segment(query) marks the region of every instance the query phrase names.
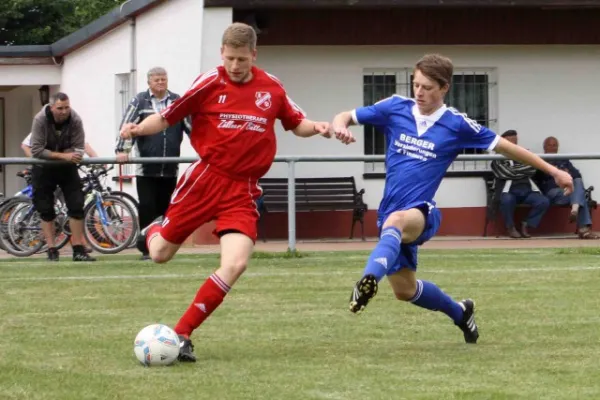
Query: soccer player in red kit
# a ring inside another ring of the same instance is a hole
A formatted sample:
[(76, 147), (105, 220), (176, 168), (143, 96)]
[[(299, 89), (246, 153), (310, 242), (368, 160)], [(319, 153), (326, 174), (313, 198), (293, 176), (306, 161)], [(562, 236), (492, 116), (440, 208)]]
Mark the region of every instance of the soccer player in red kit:
[(223, 65), (199, 76), (188, 91), (161, 113), (149, 117), (139, 124), (128, 124), (121, 129), (122, 138), (155, 134), (190, 115), (192, 119), (191, 143), (201, 159), (190, 166), (179, 180), (164, 219), (159, 218), (142, 232), (140, 247), (146, 246), (153, 261), (161, 264), (171, 259), (185, 239), (204, 223), (216, 220), (215, 234), (220, 238), (221, 252), (220, 266), (201, 286), (192, 302), (175, 327), (182, 343), (179, 356), (180, 361), (196, 361), (190, 336), (221, 303), (232, 286), (245, 270), (250, 258), (257, 235), (256, 226), (259, 215), (255, 202), (262, 192), (256, 183), (271, 167), (276, 151), (275, 123), (278, 118), (286, 130), (291, 130), (296, 136), (307, 137), (318, 135), (330, 138), (328, 122), (314, 122), (306, 119), (304, 113), (287, 95), (277, 78), (252, 65), (256, 58), (256, 33), (252, 27), (241, 23), (234, 23), (227, 28), (223, 35), (221, 52)]

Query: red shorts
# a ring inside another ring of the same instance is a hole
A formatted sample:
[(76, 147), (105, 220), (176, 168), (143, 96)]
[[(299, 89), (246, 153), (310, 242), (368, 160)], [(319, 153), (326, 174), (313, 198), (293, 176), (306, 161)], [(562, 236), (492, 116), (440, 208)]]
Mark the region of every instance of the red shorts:
[(215, 235), (226, 230), (236, 230), (246, 235), (256, 242), (257, 235), (257, 223), (259, 216), (256, 203), (261, 194), (261, 190), (257, 185), (257, 180), (240, 181), (232, 179), (217, 171), (209, 164), (199, 161), (189, 166), (179, 181), (172, 196), (161, 231), (162, 237), (171, 243), (182, 244), (197, 228), (206, 223), (216, 219)]

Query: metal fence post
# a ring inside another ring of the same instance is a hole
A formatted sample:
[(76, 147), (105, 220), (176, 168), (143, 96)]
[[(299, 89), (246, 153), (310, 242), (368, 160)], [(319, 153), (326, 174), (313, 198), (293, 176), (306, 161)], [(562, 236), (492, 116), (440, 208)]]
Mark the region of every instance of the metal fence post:
[(288, 251), (292, 252), (296, 252), (296, 219), (295, 214), (296, 210), (295, 205), (295, 160), (288, 160), (288, 228)]

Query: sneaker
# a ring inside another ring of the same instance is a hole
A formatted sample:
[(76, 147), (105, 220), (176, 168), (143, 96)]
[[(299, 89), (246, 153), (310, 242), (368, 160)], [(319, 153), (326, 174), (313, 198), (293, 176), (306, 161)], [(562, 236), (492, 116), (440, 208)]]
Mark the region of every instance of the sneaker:
[(147, 246), (146, 239), (146, 235), (150, 228), (156, 225), (162, 225), (164, 218), (163, 216), (160, 216), (151, 223), (142, 230), (141, 230), (140, 234), (137, 239), (136, 248), (144, 255), (149, 254), (149, 250)]
[(196, 362), (196, 357), (194, 353), (193, 354), (194, 347), (191, 340), (182, 335), (178, 335), (180, 342), (180, 346), (178, 358), (179, 362)]
[(59, 251), (54, 247), (47, 249), (47, 257), (48, 261), (54, 261), (58, 262), (59, 260)]
[(364, 310), (369, 301), (376, 295), (378, 288), (378, 284), (376, 279), (374, 275), (369, 274), (360, 279), (356, 284), (350, 298), (350, 302), (349, 307), (350, 311), (357, 314)]
[(151, 258), (149, 254), (143, 254), (140, 258), (141, 261), (147, 261), (151, 260)]
[(93, 262), (97, 261), (96, 258), (90, 256), (88, 253), (84, 252), (74, 252), (72, 257), (73, 261), (78, 262)]
[(466, 343), (475, 344), (479, 337), (478, 328), (475, 322), (474, 316), (475, 310), (475, 305), (472, 299), (467, 299), (459, 302), (459, 304), (463, 309), (464, 313), (462, 322), (456, 325), (463, 331), (465, 341)]

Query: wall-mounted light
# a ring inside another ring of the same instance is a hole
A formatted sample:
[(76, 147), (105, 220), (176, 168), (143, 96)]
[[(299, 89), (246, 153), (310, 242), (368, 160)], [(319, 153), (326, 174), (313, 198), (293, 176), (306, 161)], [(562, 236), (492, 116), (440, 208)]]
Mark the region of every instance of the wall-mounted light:
[(50, 94), (50, 90), (48, 85), (43, 85), (38, 89), (39, 91), (40, 101), (42, 106), (43, 106), (49, 103)]

